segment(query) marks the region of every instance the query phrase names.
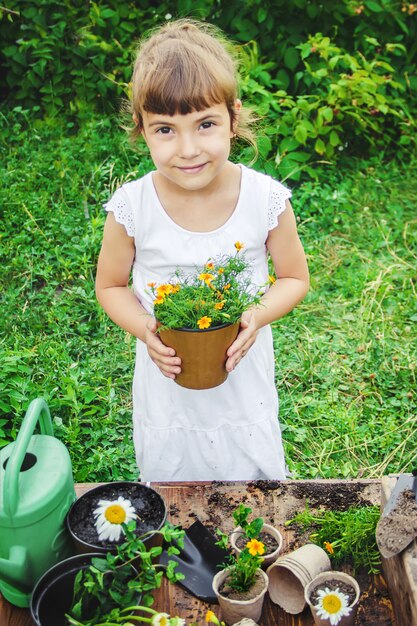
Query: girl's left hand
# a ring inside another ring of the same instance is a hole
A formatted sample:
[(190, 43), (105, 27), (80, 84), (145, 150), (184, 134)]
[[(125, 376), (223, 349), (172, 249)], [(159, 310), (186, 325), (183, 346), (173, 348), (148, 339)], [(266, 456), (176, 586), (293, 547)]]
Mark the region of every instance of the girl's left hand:
[(257, 336), (258, 328), (256, 323), (254, 311), (247, 310), (242, 314), (239, 333), (236, 339), (227, 351), (228, 358), (225, 365), (227, 372), (231, 372), (246, 354), (255, 341)]

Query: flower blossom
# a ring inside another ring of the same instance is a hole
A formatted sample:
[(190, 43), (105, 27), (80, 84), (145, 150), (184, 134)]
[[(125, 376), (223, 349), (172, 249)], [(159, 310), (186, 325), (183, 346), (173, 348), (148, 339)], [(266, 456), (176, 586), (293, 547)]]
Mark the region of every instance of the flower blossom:
[(265, 551), (265, 548), (264, 544), (256, 539), (253, 539), (247, 543), (246, 546), (248, 548), (249, 552), (252, 556), (263, 555)]
[(320, 618), (329, 620), (331, 625), (332, 626), (337, 626), (344, 616), (348, 616), (353, 608), (348, 606), (349, 601), (349, 597), (337, 588), (333, 591), (328, 588), (323, 589), (319, 589), (317, 593), (318, 595), (318, 600), (315, 606), (317, 613)]
[(207, 316), (204, 316), (198, 320), (197, 323), (199, 329), (206, 329), (210, 327), (212, 320), (211, 318)]
[(118, 541), (123, 530), (122, 524), (131, 521), (137, 517), (135, 510), (130, 501), (120, 496), (116, 501), (100, 500), (97, 507), (92, 514), (96, 517), (95, 526), (100, 540)]

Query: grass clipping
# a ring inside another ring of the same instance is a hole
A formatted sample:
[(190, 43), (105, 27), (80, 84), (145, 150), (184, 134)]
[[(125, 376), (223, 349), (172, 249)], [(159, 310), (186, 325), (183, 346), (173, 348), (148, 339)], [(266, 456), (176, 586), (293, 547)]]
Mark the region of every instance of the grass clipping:
[(299, 513), (293, 518), (287, 521), (285, 525), (296, 525), (303, 532), (308, 532), (310, 540), (327, 551), (334, 566), (349, 564), (352, 568), (354, 573), (365, 567), (368, 573), (377, 574), (380, 570), (380, 555), (376, 541), (375, 533), (377, 524), (380, 517), (380, 510), (378, 506), (352, 507), (344, 511), (320, 510), (313, 513), (307, 503), (305, 510)]

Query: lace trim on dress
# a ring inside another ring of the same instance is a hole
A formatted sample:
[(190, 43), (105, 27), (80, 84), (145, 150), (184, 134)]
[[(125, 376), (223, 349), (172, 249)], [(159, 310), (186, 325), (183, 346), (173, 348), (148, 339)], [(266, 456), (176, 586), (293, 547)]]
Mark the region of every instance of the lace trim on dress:
[(105, 210), (114, 214), (116, 222), (124, 226), (128, 235), (133, 238), (135, 233), (134, 222), (134, 218), (132, 208), (124, 190), (120, 187), (104, 206)]
[(292, 194), (290, 190), (280, 183), (272, 179), (269, 199), (268, 216), (268, 230), (271, 230), (278, 225), (278, 217), (286, 209), (286, 200), (290, 198)]

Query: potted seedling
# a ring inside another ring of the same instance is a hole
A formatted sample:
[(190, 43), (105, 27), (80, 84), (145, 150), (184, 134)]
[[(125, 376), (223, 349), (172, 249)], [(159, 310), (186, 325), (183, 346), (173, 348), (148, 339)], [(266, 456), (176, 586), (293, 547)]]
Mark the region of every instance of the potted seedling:
[(309, 604), (313, 617), (316, 626), (353, 626), (357, 609), (360, 593), (360, 589), (356, 580), (351, 576), (343, 572), (331, 571), (320, 573), (306, 586), (305, 593), (305, 600)]
[(120, 481), (103, 484), (93, 488), (84, 493), (74, 502), (67, 515), (66, 522), (77, 553), (91, 553), (96, 552), (104, 554), (109, 551), (115, 551), (118, 544), (124, 541), (124, 526), (131, 521), (135, 521), (135, 534), (142, 537), (147, 546), (160, 545), (161, 541), (161, 533), (155, 532), (162, 528), (165, 522), (167, 513), (164, 500), (155, 490), (139, 482)]
[(241, 316), (243, 312), (260, 301), (260, 291), (251, 283), (249, 269), (251, 264), (242, 251), (244, 244), (235, 242), (236, 253), (232, 255), (223, 255), (209, 260), (201, 267), (196, 267), (192, 273), (186, 273), (178, 269), (168, 283), (158, 285), (152, 282), (148, 284), (154, 303), (154, 314), (158, 324), (158, 331), (163, 344), (173, 348), (181, 359), (181, 373), (176, 376), (175, 381), (179, 385), (193, 389), (205, 389), (217, 386), (223, 383), (228, 375), (225, 368), (226, 352), (238, 334)]
[[(249, 523), (247, 519), (252, 510), (241, 505), (234, 513), (234, 519), (236, 526), (244, 524), (248, 540), (244, 548), (238, 552), (232, 551), (223, 569), (214, 576), (213, 583), (213, 588), (221, 608), (225, 622), (234, 624), (243, 618), (250, 618), (256, 622), (261, 616), (264, 598), (268, 585), (268, 577), (262, 569), (262, 556), (265, 551), (265, 546), (259, 538), (263, 524), (263, 518), (255, 518)], [(225, 549), (231, 548), (228, 535), (218, 530), (217, 533), (220, 538), (218, 544)]]
[[(37, 626), (98, 626), (104, 624), (127, 624), (130, 620), (136, 622), (137, 612), (145, 613), (147, 620), (142, 617), (142, 621), (149, 621), (157, 612), (149, 608), (153, 602), (152, 590), (160, 587), (164, 573), (172, 583), (182, 579), (183, 575), (175, 572), (176, 563), (169, 561), (167, 566), (159, 565), (156, 560), (162, 551), (162, 546), (148, 547), (145, 542), (150, 532), (138, 537), (135, 531), (135, 522), (131, 521), (123, 525), (124, 542), (117, 545), (115, 551), (100, 555), (96, 553), (78, 555), (60, 563), (49, 570), (38, 582), (32, 595), (31, 608), (32, 617)], [(169, 544), (168, 551), (170, 555), (179, 553), (177, 546), (181, 547), (184, 531), (166, 523), (157, 533)]]
[[(281, 534), (277, 528), (269, 524), (263, 523), (259, 532), (259, 540), (264, 544), (264, 552), (261, 556), (262, 563), (262, 567), (266, 568), (277, 559), (282, 547), (283, 539)], [(248, 516), (251, 511), (250, 508), (241, 505), (233, 514), (236, 525), (235, 529), (230, 536), (230, 542), (234, 551), (238, 553), (244, 549), (250, 538), (252, 526), (248, 521)]]

